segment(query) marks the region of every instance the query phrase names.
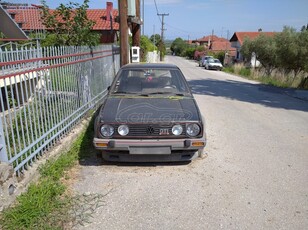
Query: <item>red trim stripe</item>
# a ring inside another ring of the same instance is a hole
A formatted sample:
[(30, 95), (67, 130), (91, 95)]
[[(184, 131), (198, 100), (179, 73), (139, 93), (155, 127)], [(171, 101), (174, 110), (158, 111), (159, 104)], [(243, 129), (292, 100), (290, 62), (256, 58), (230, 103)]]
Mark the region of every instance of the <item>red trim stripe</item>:
[(65, 55), (61, 56), (57, 56), (41, 58), (35, 58), (26, 60), (22, 60), (9, 62), (2, 62), (0, 63), (0, 67), (3, 66), (10, 65), (14, 65), (23, 63), (27, 63), (40, 61), (49, 60), (57, 59), (66, 58), (70, 57), (83, 56), (91, 54), (97, 54), (101, 53), (112, 52), (112, 50), (108, 50), (104, 51), (96, 51), (92, 53), (90, 52), (75, 54)]
[(112, 54), (107, 54), (109, 55), (106, 55), (90, 58), (85, 59), (76, 61), (68, 62), (62, 64), (58, 64), (49, 66), (46, 66), (29, 70), (25, 71), (17, 72), (0, 76), (0, 79), (4, 79), (9, 78), (14, 76), (28, 73), (42, 70), (51, 69), (64, 66), (75, 64), (79, 63), (93, 60), (103, 58), (110, 56), (112, 56)]

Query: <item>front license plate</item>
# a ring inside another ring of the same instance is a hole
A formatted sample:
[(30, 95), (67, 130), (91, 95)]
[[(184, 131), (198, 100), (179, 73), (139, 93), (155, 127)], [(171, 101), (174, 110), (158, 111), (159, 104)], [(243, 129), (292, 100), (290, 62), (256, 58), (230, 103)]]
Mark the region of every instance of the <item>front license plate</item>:
[(171, 148), (169, 147), (131, 147), (129, 148), (129, 152), (130, 154), (143, 155), (150, 155), (161, 154), (166, 155), (171, 154)]

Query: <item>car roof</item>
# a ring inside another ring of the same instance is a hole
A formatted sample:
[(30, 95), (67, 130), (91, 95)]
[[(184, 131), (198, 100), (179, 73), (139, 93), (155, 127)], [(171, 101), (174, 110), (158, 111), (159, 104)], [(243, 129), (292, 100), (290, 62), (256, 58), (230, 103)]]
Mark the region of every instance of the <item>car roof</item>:
[(176, 65), (172, 64), (164, 63), (129, 63), (131, 64), (127, 64), (121, 67), (121, 69), (152, 69), (156, 68), (171, 69), (179, 69)]

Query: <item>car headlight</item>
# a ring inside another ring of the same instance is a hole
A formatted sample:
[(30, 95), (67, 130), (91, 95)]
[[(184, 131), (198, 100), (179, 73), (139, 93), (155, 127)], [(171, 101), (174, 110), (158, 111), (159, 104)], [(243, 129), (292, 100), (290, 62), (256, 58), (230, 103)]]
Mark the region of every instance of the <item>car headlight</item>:
[(104, 124), (106, 125), (101, 126), (101, 130), (100, 130), (102, 135), (105, 137), (111, 137), (114, 133), (114, 128), (110, 125)]
[(120, 125), (118, 128), (118, 132), (121, 136), (125, 136), (129, 133), (129, 129), (127, 125)]
[(183, 130), (183, 127), (180, 125), (174, 125), (172, 128), (172, 133), (177, 136), (181, 134)]
[(200, 129), (201, 130), (199, 125), (197, 124), (188, 124), (186, 130), (186, 132), (188, 135), (193, 137), (198, 135), (200, 133)]

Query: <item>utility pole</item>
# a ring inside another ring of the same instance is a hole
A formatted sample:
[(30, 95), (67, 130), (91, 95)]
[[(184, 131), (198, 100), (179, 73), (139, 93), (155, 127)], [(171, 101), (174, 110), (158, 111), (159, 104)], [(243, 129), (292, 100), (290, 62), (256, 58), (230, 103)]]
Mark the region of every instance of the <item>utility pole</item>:
[(163, 52), (164, 36), (164, 29), (165, 31), (164, 26), (164, 18), (165, 16), (169, 16), (169, 14), (157, 14), (158, 16), (162, 16), (162, 20), (161, 23), (162, 21), (161, 35), (160, 50), (160, 61), (163, 61)]
[(132, 23), (132, 45), (140, 47), (140, 38), (141, 32), (140, 34), (141, 29), (139, 28), (141, 28), (140, 11), (140, 0), (136, 0), (136, 18), (140, 21), (136, 23)]
[(142, 0), (142, 18), (143, 24), (142, 31), (142, 35), (144, 35), (144, 17), (145, 19), (144, 10), (144, 0)]
[(128, 24), (127, 20), (128, 16), (128, 9), (127, 0), (118, 0), (119, 11), (120, 21), (120, 66), (127, 65), (125, 64), (129, 63), (129, 50), (128, 29)]

